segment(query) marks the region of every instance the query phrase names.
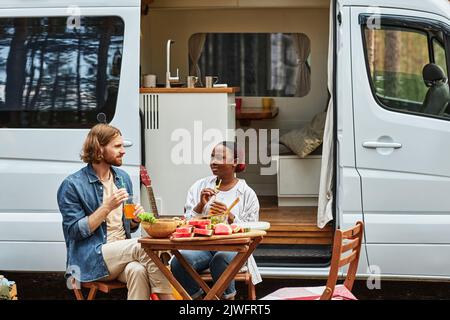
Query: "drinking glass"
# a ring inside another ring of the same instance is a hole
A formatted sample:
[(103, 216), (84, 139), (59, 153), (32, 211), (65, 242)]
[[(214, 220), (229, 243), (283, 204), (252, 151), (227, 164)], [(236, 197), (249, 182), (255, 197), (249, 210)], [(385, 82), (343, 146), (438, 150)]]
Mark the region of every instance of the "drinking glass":
[(123, 208), (124, 215), (126, 219), (133, 219), (134, 217), (135, 207), (137, 203), (137, 197), (133, 195), (129, 195), (129, 196), (125, 201)]

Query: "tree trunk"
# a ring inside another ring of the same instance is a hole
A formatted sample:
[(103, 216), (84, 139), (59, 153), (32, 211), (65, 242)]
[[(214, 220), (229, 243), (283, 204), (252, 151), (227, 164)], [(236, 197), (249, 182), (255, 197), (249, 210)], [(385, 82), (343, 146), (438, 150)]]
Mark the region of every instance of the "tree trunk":
[(31, 57), (30, 58), (31, 62), (30, 69), (30, 74), (27, 88), (25, 104), (25, 108), (29, 109), (29, 105), (31, 92), (33, 85), (35, 72), (34, 67), (34, 60), (37, 49), (37, 40), (39, 36), (37, 35), (32, 38), (30, 46), (32, 49)]
[(64, 88), (63, 93), (64, 91), (63, 98), (62, 107), (60, 108), (65, 109), (66, 107), (67, 101), (67, 97), (69, 94), (69, 85), (70, 79), (69, 75), (66, 74), (64, 77)]
[(77, 74), (76, 78), (77, 94), (77, 107), (79, 116), (81, 116), (82, 101), (81, 100), (81, 77), (80, 72), (81, 58), (81, 54), (82, 44), (81, 35), (79, 31), (77, 31), (78, 37), (78, 43), (77, 62)]
[(41, 47), (40, 58), (39, 76), (34, 93), (33, 97), (30, 104), (30, 109), (35, 109), (36, 104), (39, 98), (41, 85), (42, 85), (44, 70), (45, 52), (46, 54), (47, 44), (49, 35), (48, 32), (43, 43)]
[(385, 51), (384, 67), (385, 75), (384, 88), (385, 96), (390, 97), (398, 97), (398, 82), (396, 76), (400, 70), (400, 53), (401, 39), (400, 32), (396, 31), (392, 31), (386, 30), (385, 47)]
[(22, 102), (25, 83), (27, 49), (25, 44), (27, 37), (27, 26), (26, 19), (18, 19), (20, 18), (14, 20), (14, 27), (15, 31), (11, 43), (10, 50), (8, 55), (6, 69), (7, 75), (5, 93), (5, 103), (7, 108), (15, 110), (19, 110), (22, 109)]
[(58, 94), (59, 71), (60, 59), (61, 51), (58, 50), (56, 60), (54, 80), (52, 91), (51, 100), (51, 106), (50, 113), (51, 111), (50, 121), (50, 125), (54, 124), (57, 113), (56, 108), (55, 110), (56, 101)]
[(367, 53), (369, 68), (371, 75), (372, 79), (374, 79), (375, 63), (375, 31), (371, 29), (366, 29), (366, 39)]
[(105, 96), (107, 84), (107, 71), (108, 53), (110, 45), (111, 40), (112, 28), (112, 21), (109, 19), (104, 22), (102, 26), (101, 34), (99, 42), (98, 55), (97, 73), (96, 88), (96, 92), (97, 108), (103, 108), (106, 98)]

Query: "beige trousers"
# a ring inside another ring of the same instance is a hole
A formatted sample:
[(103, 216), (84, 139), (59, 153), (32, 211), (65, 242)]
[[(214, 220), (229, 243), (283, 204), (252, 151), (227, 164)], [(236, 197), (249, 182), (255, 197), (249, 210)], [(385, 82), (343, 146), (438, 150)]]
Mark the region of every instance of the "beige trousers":
[(155, 293), (172, 294), (172, 289), (169, 282), (163, 274), (142, 248), (136, 239), (126, 239), (104, 244), (102, 250), (103, 257), (110, 274), (104, 281), (118, 280), (127, 284), (128, 292), (128, 300), (148, 300), (151, 292)]

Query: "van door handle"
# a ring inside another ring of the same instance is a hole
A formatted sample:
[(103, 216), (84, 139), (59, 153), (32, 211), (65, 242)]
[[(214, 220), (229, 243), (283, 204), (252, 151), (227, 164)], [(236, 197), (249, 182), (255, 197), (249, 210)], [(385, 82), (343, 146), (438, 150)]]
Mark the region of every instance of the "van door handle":
[(398, 149), (402, 147), (402, 144), (393, 142), (380, 142), (366, 141), (368, 142), (363, 142), (363, 147), (368, 148), (374, 149), (379, 148), (391, 148)]
[(124, 140), (123, 145), (125, 148), (133, 146), (133, 143), (132, 142), (128, 140)]

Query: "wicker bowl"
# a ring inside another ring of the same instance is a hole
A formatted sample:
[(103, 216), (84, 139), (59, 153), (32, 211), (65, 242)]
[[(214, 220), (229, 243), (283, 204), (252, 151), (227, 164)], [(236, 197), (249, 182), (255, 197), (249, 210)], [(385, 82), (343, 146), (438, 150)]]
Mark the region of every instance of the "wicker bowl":
[(179, 221), (172, 219), (157, 219), (156, 223), (151, 223), (143, 221), (142, 220), (141, 225), (147, 233), (150, 236), (154, 238), (166, 238), (170, 236), (176, 229), (179, 223)]

